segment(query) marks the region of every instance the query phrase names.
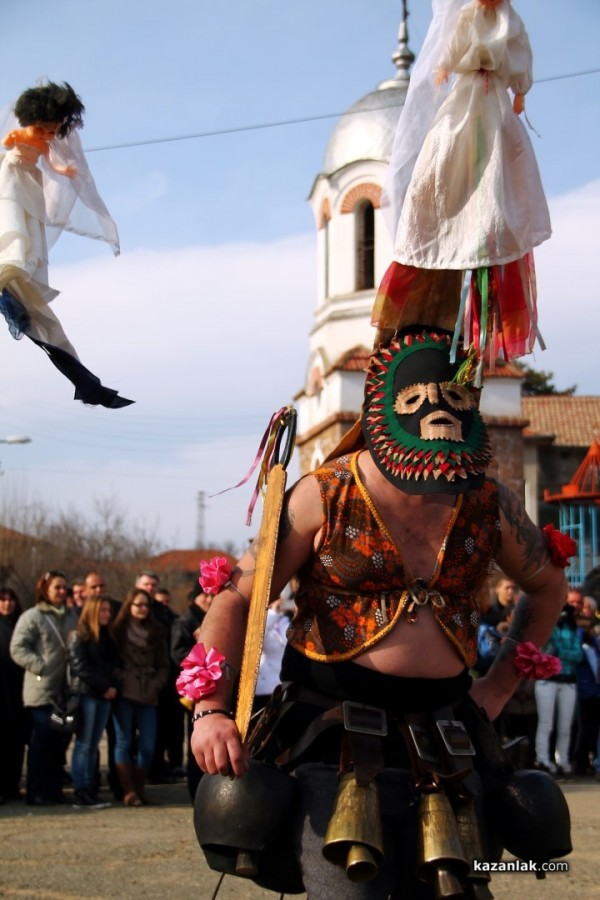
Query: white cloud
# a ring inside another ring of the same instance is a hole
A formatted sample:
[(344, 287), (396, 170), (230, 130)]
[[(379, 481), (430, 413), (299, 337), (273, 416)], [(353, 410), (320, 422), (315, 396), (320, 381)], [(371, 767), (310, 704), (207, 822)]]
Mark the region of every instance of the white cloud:
[[(22, 432), (34, 437), (28, 454), (2, 454), (6, 470), (26, 468), (31, 492), (59, 506), (90, 504), (94, 496), (115, 495), (133, 514), (154, 523), (160, 517), (159, 531), (167, 543), (192, 544), (196, 529), (196, 494), (200, 489), (210, 494), (235, 483), (246, 473), (272, 411), (290, 401), (303, 380), (315, 286), (314, 235), (288, 238), (266, 244), (234, 244), (212, 248), (192, 247), (164, 252), (139, 250), (114, 260), (110, 257), (53, 267), (50, 280), (63, 291), (53, 306), (84, 363), (106, 383), (137, 402), (133, 407), (116, 411), (85, 407), (72, 401), (72, 389), (40, 351), (25, 339), (19, 344), (4, 336), (5, 381), (0, 413), (0, 427), (7, 433)], [(245, 541), (249, 535), (244, 523), (248, 497), (237, 491), (209, 501), (205, 525), (207, 539)]]
[(549, 203), (553, 228), (552, 238), (535, 251), (538, 286), (538, 307), (540, 327), (547, 345), (546, 352), (536, 352), (534, 362), (535, 367), (555, 372), (555, 384), (560, 388), (576, 383), (580, 394), (595, 394), (599, 392), (597, 339), (599, 322), (600, 284), (598, 277), (598, 235), (600, 231), (600, 180), (596, 180), (567, 194), (550, 199)]
[[(72, 388), (30, 341), (13, 342), (6, 332), (2, 338), (3, 380), (0, 401), (0, 436), (16, 432), (33, 436), (31, 445), (2, 447), (3, 487), (25, 477), (31, 493), (52, 505), (91, 511), (94, 497), (115, 496), (133, 518), (156, 524), (166, 546), (191, 546), (196, 535), (198, 490), (206, 492), (205, 537), (217, 543), (232, 539), (240, 546), (255, 532), (243, 524), (255, 477), (244, 488), (209, 499), (208, 495), (236, 483), (247, 471), (272, 411), (289, 401), (303, 381), (316, 296), (315, 238), (310, 234), (262, 244), (243, 243), (160, 251), (137, 250), (113, 260), (110, 256), (51, 268), (51, 282), (63, 291), (53, 306), (84, 362), (108, 385), (137, 401), (133, 407), (117, 411), (83, 407), (72, 400)], [(558, 387), (577, 382), (580, 393), (597, 393), (597, 237), (600, 221), (600, 180), (550, 201), (554, 237), (536, 251), (540, 324), (549, 349), (531, 360), (536, 366), (554, 372)]]

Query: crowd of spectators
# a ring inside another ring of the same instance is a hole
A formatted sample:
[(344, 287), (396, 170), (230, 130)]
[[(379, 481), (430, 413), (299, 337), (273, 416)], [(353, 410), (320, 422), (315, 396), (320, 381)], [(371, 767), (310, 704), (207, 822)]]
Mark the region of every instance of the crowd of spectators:
[[(197, 640), (197, 631), (212, 600), (198, 586), (190, 593), (188, 609), (179, 616), (171, 607), (171, 595), (153, 572), (141, 572), (123, 602), (108, 594), (103, 576), (95, 570), (69, 585), (64, 573), (51, 569), (38, 579), (33, 607), (24, 611), (14, 590), (0, 587), (0, 713), (3, 724), (3, 739), (0, 743), (0, 803), (21, 800), (32, 807), (65, 804), (99, 809), (111, 805), (101, 788), (110, 789), (115, 799), (132, 808), (154, 803), (146, 784), (171, 783), (186, 779), (192, 801), (201, 775), (192, 754), (186, 752), (191, 731), (191, 714), (182, 703), (175, 686), (180, 664)], [(270, 614), (260, 686), (266, 695), (276, 683), (289, 618), (274, 605)], [(106, 747), (107, 784), (101, 784), (100, 745)]]
[[(32, 807), (69, 803), (98, 809), (111, 804), (100, 796), (101, 787), (110, 788), (115, 799), (136, 808), (153, 802), (146, 785), (186, 780), (192, 801), (201, 775), (192, 754), (187, 751), (192, 720), (174, 685), (182, 660), (196, 643), (198, 630), (213, 598), (197, 588), (190, 593), (188, 609), (179, 616), (171, 607), (171, 595), (153, 572), (141, 572), (123, 603), (108, 594), (103, 577), (95, 570), (69, 586), (63, 573), (52, 569), (38, 578), (34, 606), (25, 610), (13, 589), (0, 586), (0, 711), (4, 734), (0, 746), (0, 803), (23, 799)], [(600, 781), (600, 617), (595, 600), (573, 587), (544, 652), (560, 657), (561, 673), (545, 680), (522, 682), (496, 724), (501, 736), (521, 768), (537, 767), (558, 777), (593, 776)], [(477, 677), (486, 673), (504, 641), (518, 599), (516, 585), (502, 574), (494, 581), (488, 602), (484, 602), (477, 664), (472, 674)], [(264, 647), (254, 707), (259, 710), (277, 683), (289, 617), (280, 599), (268, 611)], [(101, 784), (99, 751), (105, 735), (107, 784)]]
[[(600, 782), (600, 617), (596, 600), (590, 596), (585, 596), (579, 587), (572, 587), (568, 592), (566, 603), (547, 643), (541, 650), (561, 660), (560, 672), (550, 678), (522, 682), (497, 721), (496, 726), (506, 745), (510, 747), (519, 766), (525, 768), (537, 767), (559, 779), (592, 776)], [(489, 669), (508, 631), (518, 597), (517, 586), (509, 579), (501, 575), (495, 579), (479, 631), (478, 657), (474, 675), (481, 676)]]

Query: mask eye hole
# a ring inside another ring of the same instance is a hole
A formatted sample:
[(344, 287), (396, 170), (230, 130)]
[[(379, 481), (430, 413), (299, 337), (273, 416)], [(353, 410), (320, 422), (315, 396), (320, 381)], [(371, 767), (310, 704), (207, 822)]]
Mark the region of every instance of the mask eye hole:
[(427, 384), (420, 383), (412, 385), (402, 390), (397, 394), (394, 406), (394, 411), (400, 415), (406, 415), (411, 414), (418, 410), (423, 404), (427, 398)]
[(452, 382), (446, 382), (439, 385), (443, 398), (452, 409), (459, 410), (467, 410), (472, 409), (475, 405), (475, 397), (471, 391), (465, 386)]

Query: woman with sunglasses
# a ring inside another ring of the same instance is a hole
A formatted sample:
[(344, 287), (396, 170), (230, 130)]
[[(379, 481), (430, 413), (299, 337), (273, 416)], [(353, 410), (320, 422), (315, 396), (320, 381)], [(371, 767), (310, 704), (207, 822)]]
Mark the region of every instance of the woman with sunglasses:
[[(123, 801), (126, 806), (139, 807), (149, 802), (144, 790), (148, 770), (153, 758), (156, 736), (157, 707), (160, 693), (168, 678), (169, 668), (165, 633), (154, 617), (152, 610), (152, 599), (149, 593), (139, 588), (133, 588), (114, 621), (113, 634), (121, 659), (121, 688), (113, 707), (116, 737), (115, 762), (123, 793)], [(136, 759), (132, 762), (132, 750), (135, 735)]]

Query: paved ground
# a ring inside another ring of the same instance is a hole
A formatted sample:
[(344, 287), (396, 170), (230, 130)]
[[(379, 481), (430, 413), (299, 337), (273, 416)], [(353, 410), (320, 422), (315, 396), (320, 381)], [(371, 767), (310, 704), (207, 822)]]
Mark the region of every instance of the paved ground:
[[(219, 876), (208, 869), (196, 843), (186, 791), (183, 785), (151, 787), (152, 795), (161, 800), (161, 806), (131, 809), (118, 805), (102, 811), (77, 811), (70, 807), (31, 808), (17, 802), (0, 807), (0, 897), (9, 900), (181, 900), (211, 900)], [(575, 850), (570, 859), (569, 873), (549, 874), (544, 881), (537, 881), (532, 874), (516, 873), (495, 876), (492, 887), (496, 900), (589, 900), (600, 897), (600, 889), (597, 866), (600, 843), (600, 785), (583, 782), (564, 786), (572, 817)], [(274, 900), (277, 896), (240, 879), (226, 877), (219, 892), (219, 900)]]

